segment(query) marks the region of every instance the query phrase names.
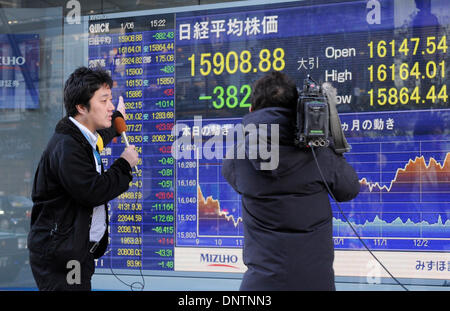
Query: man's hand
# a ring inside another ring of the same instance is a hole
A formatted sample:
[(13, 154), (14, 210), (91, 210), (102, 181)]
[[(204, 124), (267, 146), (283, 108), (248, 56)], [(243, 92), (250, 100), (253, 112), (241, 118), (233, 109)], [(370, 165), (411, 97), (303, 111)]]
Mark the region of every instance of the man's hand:
[(125, 148), (120, 157), (124, 158), (130, 165), (132, 168), (136, 166), (138, 162), (138, 154), (136, 150), (134, 145), (129, 145), (129, 146)]
[(125, 119), (125, 108), (124, 101), (122, 96), (119, 96), (119, 100), (118, 105), (116, 110), (120, 112), (123, 116)]

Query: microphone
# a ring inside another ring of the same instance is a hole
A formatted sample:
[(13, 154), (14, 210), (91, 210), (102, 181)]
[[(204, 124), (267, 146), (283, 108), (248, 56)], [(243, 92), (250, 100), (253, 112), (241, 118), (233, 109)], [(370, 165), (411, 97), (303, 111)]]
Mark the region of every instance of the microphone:
[[(126, 131), (126, 125), (125, 120), (121, 117), (116, 117), (114, 120), (114, 126), (117, 132), (120, 134), (124, 141), (126, 146), (128, 147), (129, 146), (129, 142), (127, 138)], [(134, 166), (135, 171), (137, 172), (137, 166)]]

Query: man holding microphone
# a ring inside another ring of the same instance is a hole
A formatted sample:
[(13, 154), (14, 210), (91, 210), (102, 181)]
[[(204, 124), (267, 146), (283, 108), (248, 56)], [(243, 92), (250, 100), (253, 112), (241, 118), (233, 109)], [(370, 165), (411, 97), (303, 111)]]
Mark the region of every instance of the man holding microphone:
[[(105, 252), (108, 242), (108, 228), (107, 202), (115, 198), (127, 190), (132, 179), (132, 168), (137, 164), (138, 156), (133, 145), (127, 146), (119, 158), (115, 160), (108, 170), (104, 171), (97, 144), (99, 140), (106, 146), (113, 138), (121, 134), (112, 126), (115, 118), (125, 116), (124, 101), (120, 101), (116, 112), (113, 107), (111, 90), (113, 82), (108, 73), (101, 69), (92, 70), (82, 66), (74, 71), (65, 83), (64, 94), (64, 103), (67, 114), (56, 126), (55, 132), (44, 151), (36, 171), (32, 192), (33, 205), (30, 232), (28, 238), (28, 246), (30, 253), (30, 265), (39, 290), (91, 290), (91, 277), (95, 270), (94, 259), (101, 257)], [(75, 267), (79, 268), (80, 272), (79, 276), (72, 279), (67, 274)]]

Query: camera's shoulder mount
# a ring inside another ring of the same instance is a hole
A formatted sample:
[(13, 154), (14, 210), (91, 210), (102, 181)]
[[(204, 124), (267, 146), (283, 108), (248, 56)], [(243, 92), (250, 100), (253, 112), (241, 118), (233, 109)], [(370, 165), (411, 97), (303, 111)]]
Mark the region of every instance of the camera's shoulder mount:
[(308, 75), (303, 84), (303, 89), (299, 90), (299, 98), (297, 104), (297, 118), (296, 122), (297, 130), (295, 141), (295, 145), (300, 148), (311, 147), (328, 147), (330, 144), (330, 133), (334, 141), (334, 148), (337, 153), (342, 153), (347, 152), (351, 149), (346, 140), (342, 130), (340, 120), (337, 114), (336, 105), (335, 94), (329, 90), (325, 90)]
[(325, 147), (329, 145), (329, 111), (326, 97), (323, 95), (321, 87), (308, 75), (306, 79), (304, 80), (303, 89), (299, 91), (299, 97), (297, 105), (297, 133), (295, 143), (298, 147), (302, 148), (310, 146), (321, 147)]

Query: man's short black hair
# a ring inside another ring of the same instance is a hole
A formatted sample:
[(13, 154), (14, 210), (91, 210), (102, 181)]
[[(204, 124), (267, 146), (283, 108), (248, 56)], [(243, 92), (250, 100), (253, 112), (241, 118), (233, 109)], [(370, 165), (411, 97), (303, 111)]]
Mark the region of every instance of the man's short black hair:
[(79, 67), (70, 75), (65, 84), (64, 91), (64, 103), (67, 115), (73, 117), (79, 114), (75, 106), (79, 104), (85, 106), (89, 112), (90, 106), (89, 101), (97, 90), (106, 84), (112, 89), (113, 81), (109, 74), (105, 70), (100, 68), (92, 69), (85, 67)]
[(295, 111), (298, 98), (298, 93), (296, 85), (287, 75), (280, 72), (272, 72), (257, 80), (253, 85), (253, 89), (251, 99), (251, 103), (252, 111), (268, 107), (281, 107), (293, 109)]

